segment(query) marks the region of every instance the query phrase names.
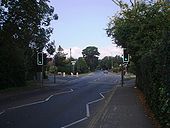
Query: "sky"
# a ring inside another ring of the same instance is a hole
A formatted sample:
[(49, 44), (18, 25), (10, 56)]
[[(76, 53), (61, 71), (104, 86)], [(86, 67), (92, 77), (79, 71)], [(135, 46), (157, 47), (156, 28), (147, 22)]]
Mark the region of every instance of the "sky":
[(75, 58), (77, 58), (82, 56), (82, 50), (89, 46), (93, 46), (97, 47), (100, 54), (99, 58), (103, 58), (105, 56), (109, 56), (122, 55), (122, 49), (118, 48), (111, 40), (106, 34), (105, 28), (107, 28), (107, 24), (109, 21), (109, 17), (111, 17), (116, 14), (119, 9), (120, 8), (111, 1), (113, 0), (50, 0), (50, 4), (54, 7), (55, 11), (54, 13), (58, 14), (59, 18), (58, 20), (52, 21), (51, 26), (52, 27), (54, 28), (53, 33), (51, 37), (51, 41), (55, 40), (55, 44), (57, 48), (60, 44), (65, 51), (69, 55), (70, 47), (72, 52), (71, 55)]

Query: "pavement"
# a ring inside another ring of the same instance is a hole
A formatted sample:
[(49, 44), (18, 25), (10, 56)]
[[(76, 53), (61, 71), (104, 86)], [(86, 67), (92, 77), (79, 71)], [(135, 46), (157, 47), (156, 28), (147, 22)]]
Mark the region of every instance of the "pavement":
[(151, 119), (146, 114), (144, 111), (144, 108), (137, 97), (136, 90), (137, 88), (133, 86), (133, 84), (130, 85), (128, 81), (126, 82), (129, 84), (125, 84), (123, 87), (119, 86), (118, 86), (116, 90), (114, 90), (110, 96), (105, 103), (105, 104), (101, 110), (93, 117), (87, 127), (88, 128), (155, 128), (153, 123)]

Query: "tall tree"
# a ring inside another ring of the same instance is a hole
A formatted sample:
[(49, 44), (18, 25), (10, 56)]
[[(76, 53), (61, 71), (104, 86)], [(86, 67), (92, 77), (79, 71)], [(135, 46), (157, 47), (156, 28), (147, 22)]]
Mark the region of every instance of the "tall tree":
[[(6, 84), (4, 85), (23, 85), (24, 79), (27, 79), (27, 73), (36, 71), (36, 53), (37, 51), (41, 51), (45, 48), (49, 41), (50, 35), (53, 29), (49, 27), (50, 23), (50, 22), (53, 18), (54, 7), (48, 5), (48, 0), (10, 0), (6, 1), (2, 1), (1, 7), (0, 10), (0, 39), (1, 45), (0, 49), (2, 57), (0, 58), (7, 62), (8, 62), (8, 66), (7, 66), (2, 63), (0, 63), (0, 67), (1, 67), (0, 71), (1, 73), (3, 69), (3, 73), (4, 74), (0, 75), (0, 79), (2, 78), (1, 82)], [(21, 74), (22, 78), (15, 78), (16, 74)], [(15, 67), (19, 67), (18, 69), (13, 66), (14, 65), (13, 60), (15, 60)], [(12, 79), (8, 81), (3, 78), (9, 78)], [(4, 73), (4, 67), (6, 71)]]
[(58, 50), (57, 48), (57, 53), (55, 54), (54, 59), (55, 66), (59, 67), (60, 66), (64, 66), (66, 63), (66, 55), (68, 55), (64, 53), (64, 49), (59, 45)]
[(88, 72), (88, 67), (86, 62), (84, 58), (83, 57), (79, 57), (77, 61), (76, 60), (75, 68), (76, 66), (76, 71), (80, 73), (84, 73)]
[(88, 46), (90, 47), (86, 47), (82, 52), (83, 56), (85, 59), (87, 64), (90, 69), (90, 71), (93, 71), (97, 68), (98, 64), (98, 56), (101, 54), (98, 52), (98, 48), (93, 46)]

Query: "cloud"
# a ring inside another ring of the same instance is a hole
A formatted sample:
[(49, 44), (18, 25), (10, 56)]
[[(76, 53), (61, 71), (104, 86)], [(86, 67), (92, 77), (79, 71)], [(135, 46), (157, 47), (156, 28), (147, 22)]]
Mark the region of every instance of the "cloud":
[(123, 52), (121, 48), (120, 47), (116, 47), (116, 45), (112, 44), (110, 45), (109, 45), (106, 47), (99, 47), (98, 50), (100, 54), (100, 57), (99, 58), (101, 59), (105, 57), (106, 56), (114, 56), (118, 55), (121, 56)]
[[(113, 56), (120, 55), (121, 57), (122, 53), (122, 49), (118, 47), (115, 46), (117, 45), (111, 44), (105, 47), (99, 47), (95, 46), (97, 47), (100, 54), (99, 58), (101, 59), (105, 57), (106, 56)], [(75, 47), (77, 46), (71, 48), (71, 55), (73, 58), (77, 58), (82, 57), (82, 51), (84, 48), (83, 49), (79, 47)], [(69, 59), (70, 55), (70, 49), (64, 49), (64, 52), (69, 54), (67, 56)]]
[(82, 57), (82, 49), (78, 47), (72, 47), (70, 52), (70, 48), (68, 49), (64, 49), (64, 52), (69, 54), (67, 55), (68, 59), (70, 57), (70, 53), (73, 58), (77, 58)]

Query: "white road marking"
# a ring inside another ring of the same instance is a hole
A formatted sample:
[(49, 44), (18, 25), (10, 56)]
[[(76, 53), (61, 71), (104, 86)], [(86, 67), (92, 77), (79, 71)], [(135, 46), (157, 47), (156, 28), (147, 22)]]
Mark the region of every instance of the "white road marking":
[(60, 128), (66, 128), (76, 124), (85, 120), (89, 118), (86, 117), (84, 118), (83, 118), (74, 122)]
[(68, 91), (57, 93), (54, 94), (49, 96), (49, 97), (45, 99), (45, 101), (49, 101), (53, 96), (64, 94), (69, 93), (75, 91), (72, 89), (69, 90), (71, 91)]
[(102, 98), (89, 102), (86, 104), (86, 116), (89, 117), (90, 117), (89, 105), (97, 102), (104, 99), (105, 97), (101, 94), (103, 93), (99, 93)]
[(86, 104), (86, 116), (89, 117), (90, 117), (89, 104)]
[(101, 98), (87, 103), (86, 106), (86, 117), (85, 117), (81, 119), (71, 123), (60, 128), (66, 128), (79, 123), (89, 118), (90, 116), (90, 114), (89, 105), (95, 103), (104, 99), (105, 98), (103, 94), (101, 93), (107, 93), (113, 90), (108, 90), (110, 91), (107, 91), (99, 93), (101, 97)]
[(29, 106), (38, 104), (46, 102), (44, 101), (38, 101), (36, 102), (35, 102), (27, 104), (22, 105), (9, 108), (7, 109), (9, 110), (16, 109)]
[(91, 81), (93, 82), (89, 82), (87, 83), (94, 84), (102, 84), (109, 85), (113, 85), (113, 83), (104, 82), (96, 81)]
[(4, 109), (1, 113), (0, 111), (0, 115), (3, 115), (1, 114), (5, 113), (5, 111)]
[[(69, 89), (71, 90), (67, 91), (56, 93), (52, 95), (51, 95), (47, 98), (44, 100), (39, 101), (27, 104), (22, 105), (9, 108), (6, 109), (8, 110), (16, 109), (29, 106), (38, 104), (47, 102), (48, 101), (54, 96), (68, 93), (75, 91), (73, 89)], [(5, 112), (4, 110), (3, 114)], [(0, 114), (1, 116), (1, 112)]]

